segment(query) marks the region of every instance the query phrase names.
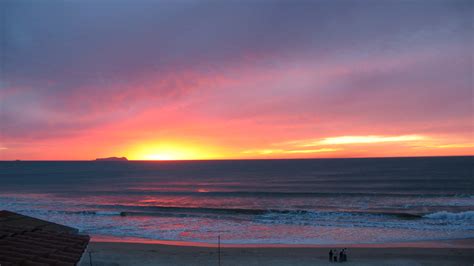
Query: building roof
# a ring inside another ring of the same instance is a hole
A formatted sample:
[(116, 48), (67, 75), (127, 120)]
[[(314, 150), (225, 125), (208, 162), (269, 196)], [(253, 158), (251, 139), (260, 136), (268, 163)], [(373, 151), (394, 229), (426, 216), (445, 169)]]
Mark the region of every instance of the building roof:
[(19, 214), (7, 211), (0, 211), (0, 266), (14, 265), (37, 266), (43, 266), (52, 265), (57, 266), (76, 265), (80, 260), (89, 242), (89, 236), (79, 234), (77, 229)]

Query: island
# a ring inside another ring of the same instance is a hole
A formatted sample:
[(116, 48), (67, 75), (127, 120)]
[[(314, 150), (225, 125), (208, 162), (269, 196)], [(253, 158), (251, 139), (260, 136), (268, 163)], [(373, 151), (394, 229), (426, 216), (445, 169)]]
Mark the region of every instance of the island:
[(94, 160), (96, 161), (127, 161), (129, 160), (125, 157), (108, 157), (106, 158), (98, 158)]

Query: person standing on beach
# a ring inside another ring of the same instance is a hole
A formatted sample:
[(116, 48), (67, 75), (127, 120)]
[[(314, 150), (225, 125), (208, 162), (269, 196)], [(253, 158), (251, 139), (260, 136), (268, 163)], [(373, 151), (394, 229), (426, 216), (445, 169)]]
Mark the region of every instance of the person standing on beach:
[(333, 256), (333, 251), (334, 250), (330, 249), (329, 254), (329, 262), (332, 262)]
[(344, 262), (344, 249), (342, 249), (339, 253), (339, 262)]

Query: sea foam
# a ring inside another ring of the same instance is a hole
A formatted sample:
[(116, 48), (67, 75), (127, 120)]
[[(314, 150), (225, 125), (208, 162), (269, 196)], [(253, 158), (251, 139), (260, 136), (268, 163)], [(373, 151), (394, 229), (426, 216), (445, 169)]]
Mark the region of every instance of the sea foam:
[(474, 211), (467, 211), (463, 212), (455, 213), (444, 211), (439, 211), (441, 212), (437, 212), (429, 214), (422, 216), (425, 218), (435, 219), (452, 220), (474, 220)]

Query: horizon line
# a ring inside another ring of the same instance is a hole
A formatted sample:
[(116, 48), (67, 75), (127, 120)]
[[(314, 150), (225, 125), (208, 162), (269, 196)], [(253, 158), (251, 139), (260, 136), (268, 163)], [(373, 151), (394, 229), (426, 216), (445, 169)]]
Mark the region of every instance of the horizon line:
[(29, 159), (0, 160), (0, 162), (59, 162), (118, 162), (171, 162), (194, 161), (250, 161), (263, 160), (267, 161), (274, 160), (322, 160), (345, 159), (386, 159), (409, 158), (432, 158), (455, 157), (474, 157), (474, 153), (470, 155), (449, 155), (413, 156), (392, 156), (370, 157), (327, 157), (305, 158), (239, 158), (231, 159), (233, 158), (225, 159), (190, 159), (168, 160), (138, 160), (128, 159), (125, 161), (97, 161), (98, 158), (94, 159), (63, 160), (58, 160), (54, 159), (48, 160), (27, 160)]

